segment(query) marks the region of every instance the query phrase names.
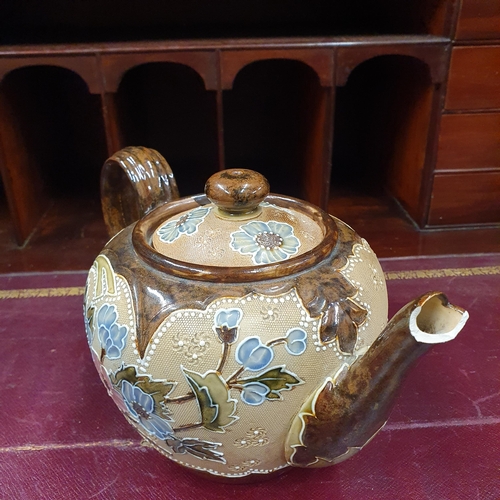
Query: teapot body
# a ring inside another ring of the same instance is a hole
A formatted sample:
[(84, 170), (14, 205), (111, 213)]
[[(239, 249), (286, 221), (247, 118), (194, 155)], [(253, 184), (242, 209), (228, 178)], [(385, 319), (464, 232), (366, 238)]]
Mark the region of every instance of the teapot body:
[(126, 418), (152, 447), (181, 465), (226, 480), (250, 480), (291, 467), (321, 467), (341, 462), (363, 448), (386, 422), (400, 383), (412, 363), (435, 343), (448, 342), (458, 334), (469, 317), (466, 311), (449, 303), (442, 292), (430, 292), (408, 303), (387, 323), (387, 290), (382, 269), (370, 246), (347, 225), (307, 202), (284, 196), (269, 194), (269, 183), (258, 173), (244, 169), (222, 170), (207, 181), (204, 195), (179, 199), (175, 180), (166, 160), (155, 151), (131, 146), (118, 152), (104, 164), (101, 179), (102, 206), (111, 239), (90, 269), (85, 293), (84, 314), (88, 342), (94, 363), (112, 399)]
[[(387, 322), (387, 292), (382, 270), (369, 244), (336, 218), (337, 241), (334, 249), (313, 267), (273, 278), (240, 281), (231, 278), (231, 270), (227, 269), (227, 277), (218, 281), (183, 277), (142, 258), (133, 243), (133, 225), (119, 232), (96, 259), (89, 273), (85, 296), (84, 314), (88, 341), (94, 362), (109, 394), (127, 419), (152, 446), (169, 458), (190, 468), (225, 478), (239, 478), (253, 474), (267, 474), (292, 465), (303, 465), (294, 459), (296, 450), (302, 446), (301, 439), (304, 405), (326, 382), (347, 369), (367, 351)], [(189, 243), (205, 236), (197, 233), (181, 235)]]

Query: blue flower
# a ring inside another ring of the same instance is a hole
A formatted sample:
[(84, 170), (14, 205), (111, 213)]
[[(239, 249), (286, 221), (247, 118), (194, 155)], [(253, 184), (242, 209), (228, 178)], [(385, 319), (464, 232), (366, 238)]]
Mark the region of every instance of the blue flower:
[(252, 255), (253, 264), (266, 264), (286, 260), (292, 255), (296, 254), (300, 245), (300, 241), (294, 236), (292, 226), (288, 224), (271, 221), (267, 223), (259, 221), (252, 221), (240, 227), (240, 230), (231, 234), (231, 248), (239, 253)]
[(160, 227), (157, 232), (160, 240), (165, 243), (171, 243), (181, 236), (183, 234), (191, 235), (197, 231), (198, 226), (202, 223), (209, 212), (210, 208), (201, 207), (192, 210), (179, 218), (178, 219), (170, 220)]
[(122, 351), (125, 347), (128, 330), (127, 326), (120, 326), (116, 321), (118, 317), (116, 307), (117, 306), (105, 304), (101, 306), (97, 315), (97, 326), (99, 339), (102, 348), (109, 359), (119, 359)]
[(248, 337), (238, 345), (235, 354), (236, 361), (250, 371), (258, 371), (268, 366), (274, 357), (274, 353), (272, 349), (262, 343), (259, 337)]
[(173, 433), (171, 425), (164, 419), (154, 413), (155, 405), (153, 397), (138, 387), (133, 385), (126, 380), (123, 380), (121, 389), (123, 398), (129, 412), (133, 419), (139, 423), (148, 433), (160, 439), (164, 440)]
[(214, 328), (221, 342), (231, 344), (236, 340), (238, 327), (241, 320), (242, 314), (241, 309), (234, 308), (232, 309), (222, 309), (217, 312), (214, 319)]
[(295, 328), (288, 331), (286, 337), (286, 343), (285, 348), (290, 354), (295, 355), (299, 355), (303, 353), (306, 349), (307, 337), (307, 333), (303, 329), (299, 328)]
[(255, 406), (263, 403), (266, 399), (267, 395), (270, 391), (269, 387), (259, 382), (253, 382), (245, 385), (241, 393), (241, 400), (247, 404)]
[(215, 316), (215, 324), (220, 327), (225, 325), (229, 328), (237, 327), (241, 319), (242, 313), (241, 309), (234, 308), (232, 309), (223, 309), (218, 311)]

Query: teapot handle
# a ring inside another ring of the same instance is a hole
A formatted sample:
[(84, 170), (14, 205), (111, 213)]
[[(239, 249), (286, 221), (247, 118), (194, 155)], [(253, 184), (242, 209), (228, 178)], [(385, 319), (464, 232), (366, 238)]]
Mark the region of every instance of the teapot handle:
[(135, 222), (159, 205), (180, 198), (176, 182), (170, 166), (160, 153), (153, 149), (133, 146), (124, 148), (114, 154), (104, 163), (101, 173), (100, 188), (102, 209), (109, 236), (112, 237), (122, 229)]

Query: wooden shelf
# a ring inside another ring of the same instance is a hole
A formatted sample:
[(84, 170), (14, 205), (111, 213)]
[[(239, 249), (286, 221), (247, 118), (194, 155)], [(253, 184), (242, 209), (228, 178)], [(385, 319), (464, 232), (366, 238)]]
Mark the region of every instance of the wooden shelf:
[[(240, 166), (259, 170), (269, 177), (275, 191), (302, 197), (325, 208), (329, 195), (336, 88), (352, 89), (359, 67), (374, 66), (368, 85), (360, 90), (354, 85), (354, 98), (366, 104), (363, 117), (367, 130), (377, 130), (376, 117), (369, 101), (378, 102), (379, 88), (388, 88), (400, 98), (388, 106), (405, 110), (415, 106), (419, 112), (409, 111), (410, 121), (403, 116), (399, 120), (410, 133), (414, 122), (425, 121), (417, 139), (402, 140), (397, 168), (384, 178), (396, 179), (393, 191), (420, 224), (424, 225), (429, 196), (420, 174), (431, 166), (432, 155), (426, 151), (432, 131), (428, 123), (439, 111), (440, 83), (444, 80), (447, 44), (442, 38), (427, 35), (413, 36), (205, 41), (130, 43), (0, 48), (0, 76), (3, 80), (0, 90), (0, 142), (4, 145), (0, 165), (18, 242), (22, 244), (36, 227), (55, 190), (69, 194), (78, 186), (96, 186), (96, 165), (102, 164), (106, 156), (127, 145), (142, 145), (158, 149), (175, 167), (181, 189), (186, 193), (200, 191), (206, 178), (217, 169)], [(401, 69), (412, 65), (424, 68), (410, 75), (411, 82), (401, 80)], [(416, 187), (410, 194), (399, 188), (398, 179), (407, 176)], [(420, 91), (427, 97), (417, 106), (413, 102)], [(372, 141), (380, 151), (387, 143)], [(411, 90), (419, 80), (423, 90)], [(67, 167), (71, 162), (73, 166), (69, 176)], [(424, 152), (415, 158), (415, 150)]]
[[(105, 159), (124, 146), (140, 145), (157, 149), (171, 164), (183, 195), (200, 192), (206, 179), (217, 170), (232, 167), (253, 168), (268, 177), (275, 192), (301, 197), (326, 209), (339, 188), (364, 199), (366, 186), (379, 193), (388, 193), (406, 212), (389, 211), (404, 222), (411, 216), (411, 228), (465, 227), (500, 224), (496, 202), (499, 165), (486, 165), (487, 171), (474, 165), (473, 144), (468, 146), (470, 170), (457, 172), (446, 146), (449, 104), (454, 98), (453, 112), (492, 113), (494, 84), (482, 80), (482, 94), (474, 101), (490, 108), (473, 110), (463, 99), (464, 82), (457, 69), (458, 55), (474, 52), (478, 75), (489, 75), (499, 54), (497, 46), (456, 47), (452, 38), (458, 22), (481, 14), (481, 0), (457, 2), (450, 0), (369, 1), (317, 3), (299, 2), (291, 6), (283, 0), (248, 9), (223, 1), (214, 6), (145, 1), (140, 6), (109, 0), (98, 9), (68, 8), (63, 2), (54, 0), (41, 11), (34, 0), (20, 3), (8, 0), (0, 8), (0, 68), (0, 167), (9, 217), (9, 227), (19, 245), (33, 245), (59, 207), (74, 200), (77, 207), (85, 197), (91, 207), (98, 196), (98, 172)], [(478, 143), (488, 143), (488, 158), (498, 159), (498, 133), (486, 127), (476, 133)], [(467, 199), (457, 200), (455, 189), (466, 172), (469, 188), (459, 192)], [(374, 206), (385, 207), (386, 195), (377, 195)]]

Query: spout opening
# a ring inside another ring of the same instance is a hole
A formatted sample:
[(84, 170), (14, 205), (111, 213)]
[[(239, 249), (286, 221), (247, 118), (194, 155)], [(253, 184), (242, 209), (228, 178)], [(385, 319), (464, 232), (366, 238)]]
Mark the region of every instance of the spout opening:
[(466, 322), (469, 316), (465, 310), (449, 303), (445, 295), (441, 293), (433, 293), (424, 297), (412, 313), (410, 317), (410, 331), (413, 337), (419, 342), (431, 344), (441, 343), (449, 341), (455, 338), (462, 329)]

